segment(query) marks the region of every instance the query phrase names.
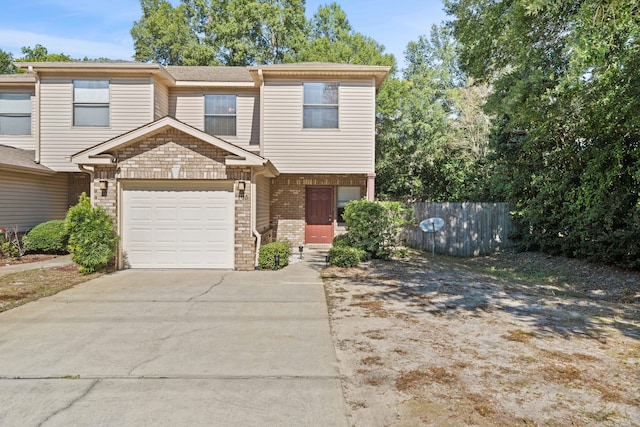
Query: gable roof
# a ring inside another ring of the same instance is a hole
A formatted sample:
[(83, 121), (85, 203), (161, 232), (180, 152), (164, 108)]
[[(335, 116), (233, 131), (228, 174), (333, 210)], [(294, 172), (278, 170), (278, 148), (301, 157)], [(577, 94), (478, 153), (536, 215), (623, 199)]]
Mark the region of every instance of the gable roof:
[(164, 131), (168, 129), (175, 129), (217, 147), (230, 153), (225, 159), (225, 165), (230, 166), (264, 166), (270, 170), (274, 177), (280, 173), (269, 160), (217, 137), (208, 134), (168, 115), (162, 118), (99, 144), (79, 152), (71, 156), (71, 161), (76, 164), (90, 165), (111, 164), (113, 160), (112, 151), (130, 145), (150, 136)]
[(31, 150), (25, 150), (3, 145), (0, 145), (0, 166), (4, 169), (18, 169), (26, 172), (52, 174), (56, 172), (35, 162), (35, 151)]

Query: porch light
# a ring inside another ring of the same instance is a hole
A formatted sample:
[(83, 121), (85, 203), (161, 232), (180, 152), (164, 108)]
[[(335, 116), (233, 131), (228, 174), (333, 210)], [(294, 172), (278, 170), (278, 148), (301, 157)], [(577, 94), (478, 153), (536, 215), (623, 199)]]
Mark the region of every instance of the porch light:
[(238, 184), (238, 191), (243, 192), (246, 190), (246, 183), (243, 181), (239, 181)]
[(100, 180), (99, 183), (99, 189), (103, 191), (106, 191), (108, 188), (108, 181), (106, 180)]

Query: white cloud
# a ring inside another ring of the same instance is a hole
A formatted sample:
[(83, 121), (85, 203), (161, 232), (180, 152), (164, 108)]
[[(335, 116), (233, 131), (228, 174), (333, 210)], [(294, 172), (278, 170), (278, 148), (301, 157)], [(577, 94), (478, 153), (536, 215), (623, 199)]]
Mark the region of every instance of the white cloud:
[(34, 47), (37, 44), (45, 46), (50, 53), (63, 53), (77, 59), (81, 59), (85, 57), (92, 58), (104, 57), (112, 59), (120, 59), (131, 60), (133, 53), (133, 42), (130, 38), (127, 40), (119, 39), (118, 43), (60, 37), (47, 34), (7, 29), (0, 29), (0, 48), (6, 51), (13, 53), (15, 57), (21, 56), (21, 47), (26, 46)]

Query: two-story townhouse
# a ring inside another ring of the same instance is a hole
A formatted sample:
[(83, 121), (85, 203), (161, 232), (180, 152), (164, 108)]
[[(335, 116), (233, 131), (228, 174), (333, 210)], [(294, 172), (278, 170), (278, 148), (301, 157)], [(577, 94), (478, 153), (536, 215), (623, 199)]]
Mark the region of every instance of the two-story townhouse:
[(105, 207), (114, 218), (121, 238), (118, 259), (119, 268), (217, 268), (254, 269), (260, 244), (286, 238), (293, 247), (330, 243), (341, 222), (342, 209), (347, 201), (364, 197), (373, 199), (375, 140), (375, 95), (390, 69), (386, 67), (320, 63), (308, 63), (239, 67), (189, 67), (123, 62), (81, 62), (73, 63), (18, 63), (28, 73), (0, 77), (0, 223), (28, 228), (48, 219), (61, 217), (82, 191), (90, 193), (94, 204)]

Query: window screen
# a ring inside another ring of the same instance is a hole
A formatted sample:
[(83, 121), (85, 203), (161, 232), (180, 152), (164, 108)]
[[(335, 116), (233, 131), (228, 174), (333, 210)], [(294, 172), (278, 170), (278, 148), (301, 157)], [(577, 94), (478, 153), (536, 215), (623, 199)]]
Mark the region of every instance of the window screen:
[(0, 134), (5, 135), (31, 135), (31, 93), (0, 93)]
[(73, 126), (93, 126), (104, 127), (109, 126), (109, 81), (105, 80), (74, 80), (73, 84), (74, 88), (74, 109)]
[(303, 106), (303, 128), (338, 128), (338, 89), (339, 85), (336, 83), (325, 83), (312, 82), (303, 84), (304, 93)]
[(236, 95), (205, 95), (205, 132), (212, 135), (229, 136), (235, 136), (237, 131), (236, 128)]

